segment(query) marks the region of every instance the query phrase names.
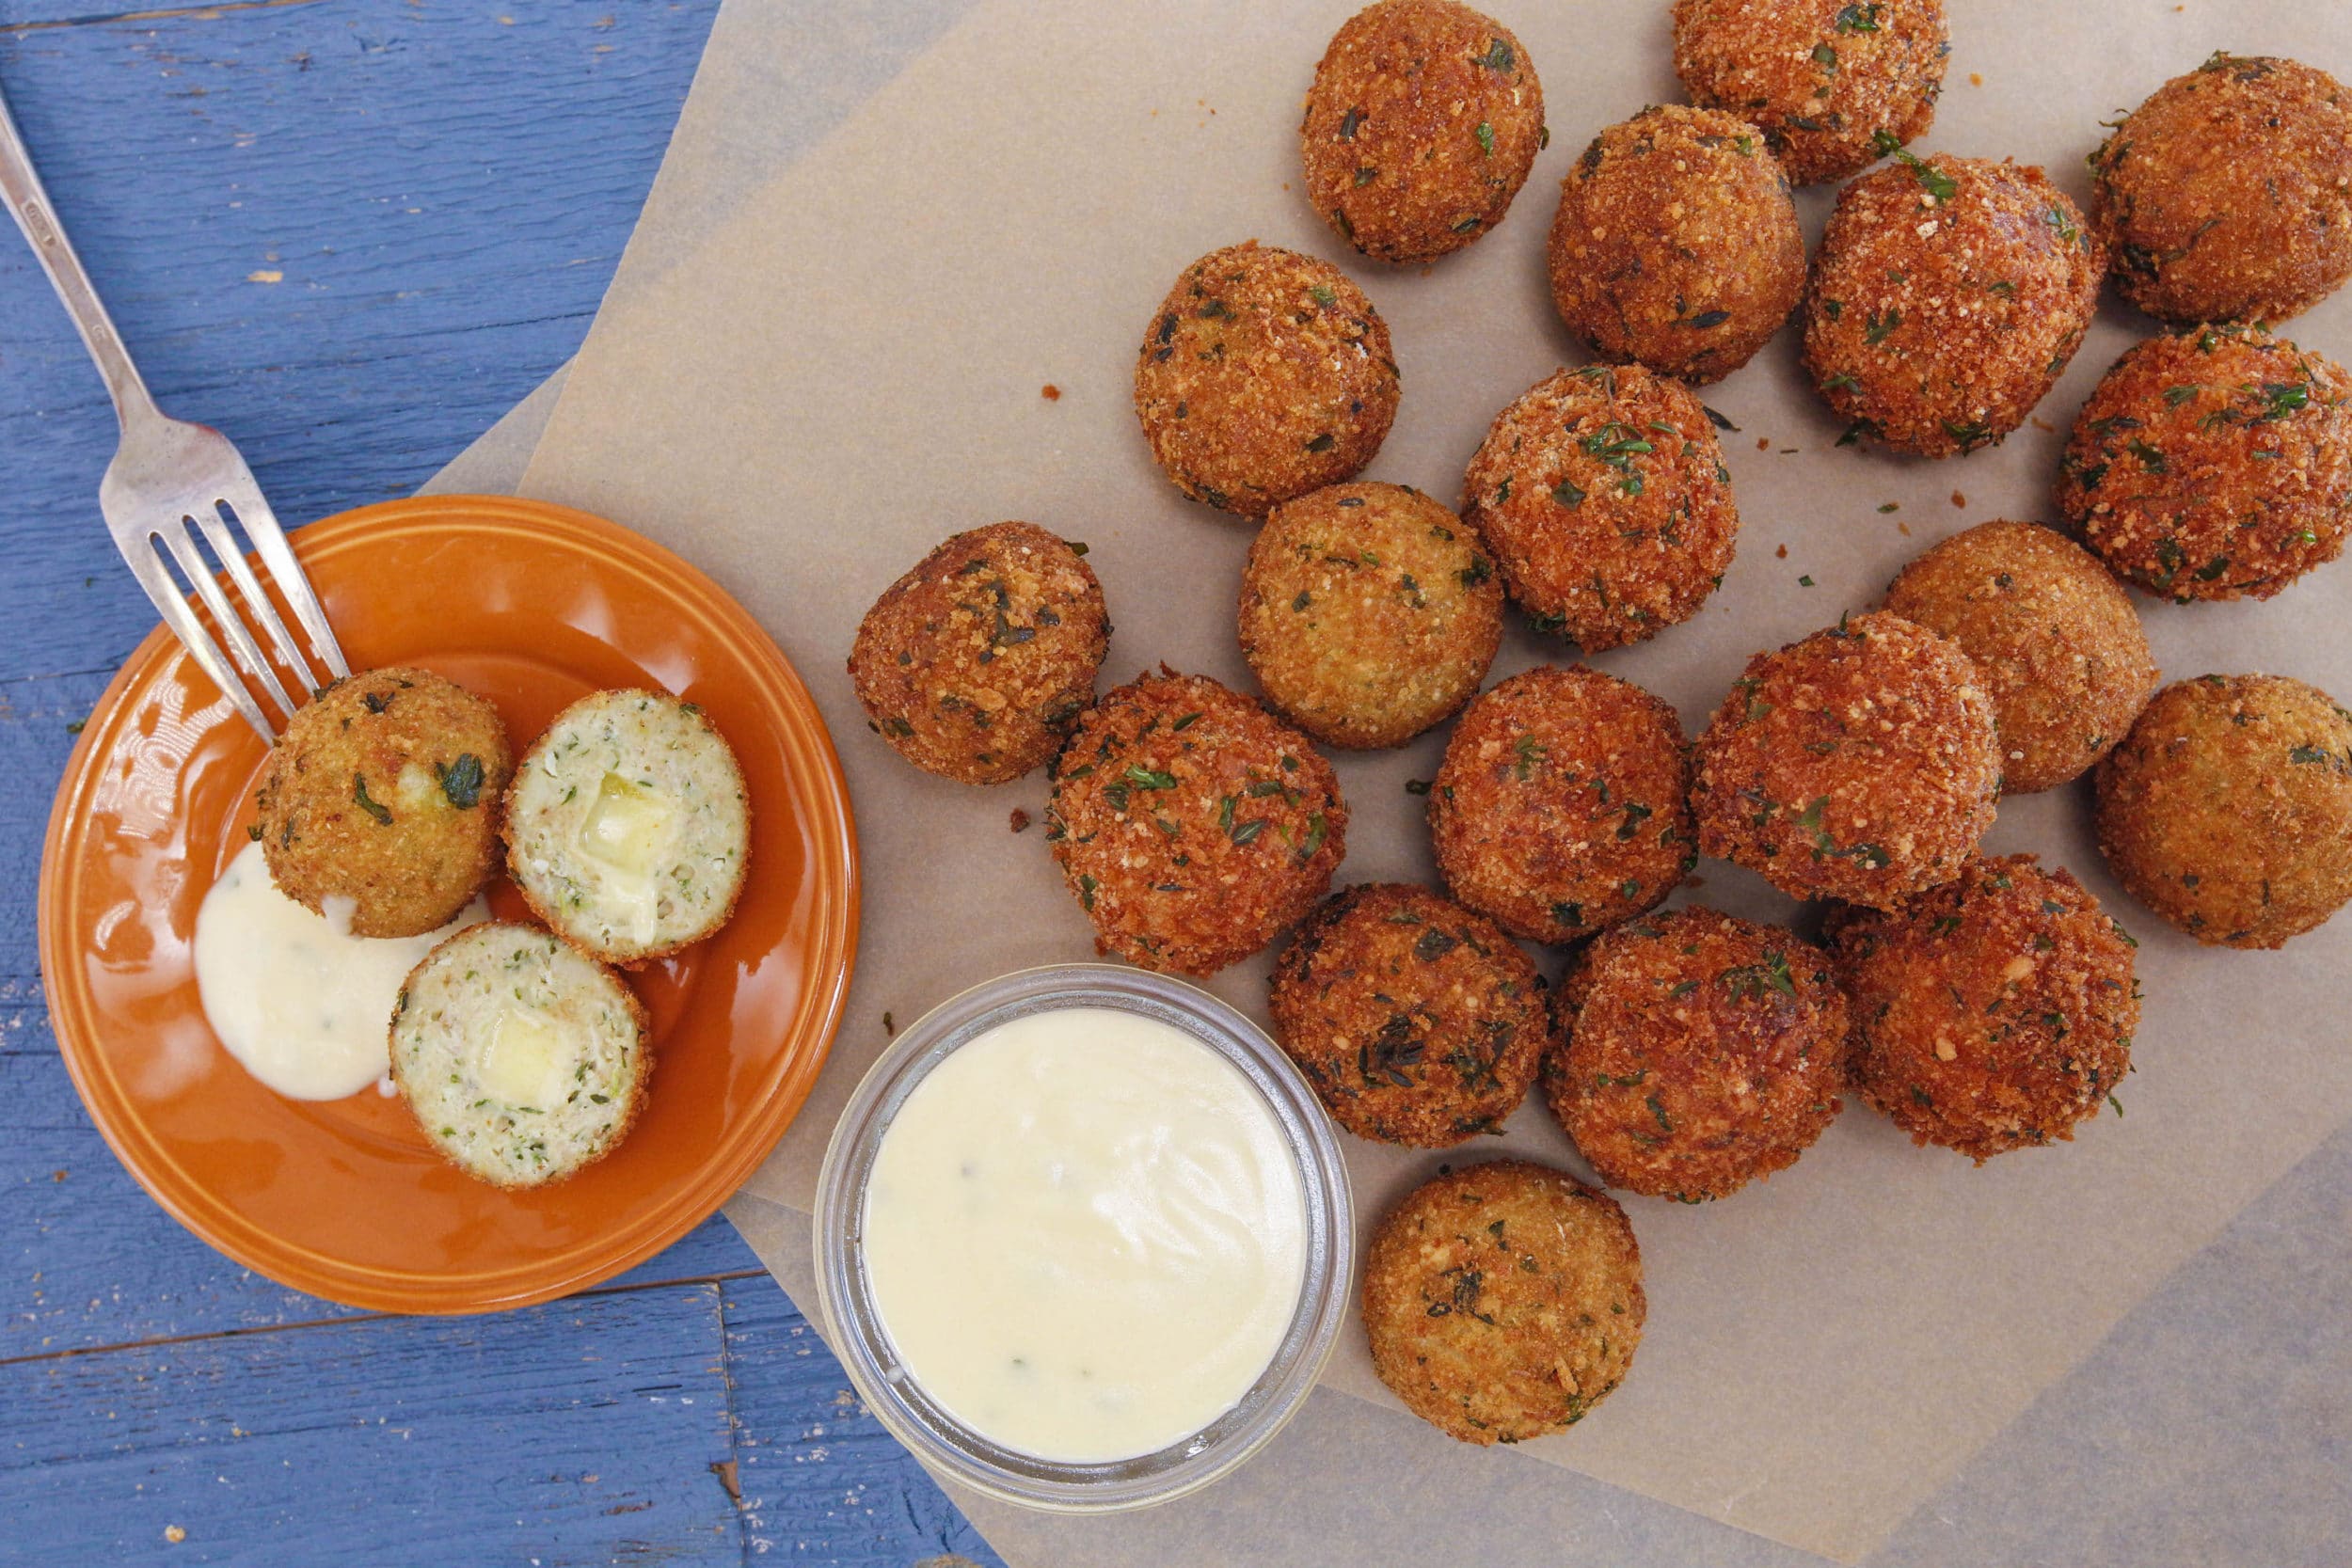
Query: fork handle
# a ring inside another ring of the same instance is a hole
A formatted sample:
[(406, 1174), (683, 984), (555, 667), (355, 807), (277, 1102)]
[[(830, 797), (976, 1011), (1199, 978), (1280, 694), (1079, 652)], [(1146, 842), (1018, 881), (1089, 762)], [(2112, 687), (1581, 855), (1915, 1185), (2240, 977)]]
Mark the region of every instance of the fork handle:
[(135, 418), (158, 416), (159, 411), (59, 223), (7, 105), (5, 96), (0, 96), (0, 196), (40, 261), (105, 381), (119, 419), (126, 429)]

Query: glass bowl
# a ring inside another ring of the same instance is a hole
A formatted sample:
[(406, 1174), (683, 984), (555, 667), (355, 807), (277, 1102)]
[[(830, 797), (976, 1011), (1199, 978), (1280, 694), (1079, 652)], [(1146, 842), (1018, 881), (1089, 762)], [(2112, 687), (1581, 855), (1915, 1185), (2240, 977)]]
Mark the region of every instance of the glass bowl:
[[(1078, 962), (1021, 971), (975, 987), (940, 1004), (901, 1034), (866, 1074), (834, 1128), (819, 1176), (814, 1216), (818, 1304), (833, 1343), (864, 1402), (893, 1434), (930, 1465), (976, 1490), (1014, 1504), (1060, 1513), (1099, 1513), (1141, 1508), (1188, 1494), (1232, 1471), (1263, 1446), (1305, 1401), (1329, 1355), (1348, 1300), (1355, 1227), (1345, 1168), (1327, 1115), (1295, 1066), (1253, 1022), (1212, 994), (1162, 975), (1113, 965)], [(1003, 1021), (1036, 1013), (1073, 1007), (1112, 1008), (1136, 1013), (1182, 1030), (1223, 1057), (1249, 1080), (1277, 1121), (1296, 1164), (1305, 1203), (1303, 1285), (1288, 1328), (1266, 1369), (1234, 1406), (1184, 1440), (1141, 1456), (1100, 1464), (1044, 1460), (1003, 1447), (962, 1424), (927, 1395), (900, 1362), (871, 1300), (860, 1238), (866, 1185), (882, 1137), (906, 1097), (942, 1059)]]

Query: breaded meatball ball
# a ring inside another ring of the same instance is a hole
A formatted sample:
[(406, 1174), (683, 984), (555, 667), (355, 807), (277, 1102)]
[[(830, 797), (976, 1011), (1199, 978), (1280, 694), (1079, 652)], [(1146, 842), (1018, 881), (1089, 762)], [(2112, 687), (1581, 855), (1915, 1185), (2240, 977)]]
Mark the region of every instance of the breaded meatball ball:
[(1408, 486), (1359, 483), (1329, 487), (1284, 504), (1272, 512), (1249, 550), (1239, 599), (1241, 648), (1273, 706), (1318, 739), (1351, 750), (1396, 746), (1453, 715), (1477, 691), (1498, 650), (1502, 626), (1502, 588), (1476, 533), (1441, 504)]
[(1728, 113), (1674, 106), (1651, 108), (1597, 135), (1565, 179), (1548, 249), (1552, 296), (1563, 321), (1606, 360), (1640, 362), (1657, 372), (1695, 384), (1714, 382), (1745, 363), (1786, 323), (1802, 298), (1806, 268), (1804, 246), (1787, 177), (1753, 125)]
[(1391, 262), (1424, 262), (1463, 247), (1502, 221), (1546, 140), (1542, 90), (1534, 66), (1516, 36), (1492, 19), (1452, 0), (1378, 0), (1342, 24), (1319, 64), (1307, 98), (1301, 142), (1308, 199), (1339, 234), (1363, 254)]
[(1879, 137), (1905, 144), (1929, 131), (1942, 88), (1949, 45), (1943, 0), (1883, 0), (1854, 5), (1838, 0), (1677, 0), (1673, 20), (1676, 71), (1695, 103), (1739, 114), (1759, 126), (1797, 183), (1811, 184), (1844, 179), (1883, 156)]
[(1692, 906), (1622, 926), (1597, 938), (1577, 960), (1557, 997), (1560, 1033), (1540, 1069), (1546, 1099), (1581, 1152), (1608, 1185), (1688, 1202), (1722, 1197), (1796, 1161), (1841, 1110), (1848, 1013), (1824, 955), (1788, 931)]
[(945, 541), (883, 593), (859, 625), (847, 668), (870, 726), (907, 760), (929, 773), (972, 784), (1000, 784), (1026, 773), (1052, 756), (1091, 698), (1110, 631), (1101, 585), (1073, 547), (1038, 526), (1010, 520), (961, 533)]
[(2147, 341), (2128, 351), (2107, 373), (2077, 417), (2056, 491), (2060, 510), (2116, 573), (2173, 601), (2270, 597), (2312, 569), (2337, 558), (2352, 527), (2352, 380), (2333, 362), (2252, 326), (2208, 326)]
[(1305, 1073), (1335, 1121), (1359, 1136), (1421, 1147), (1446, 1147), (1497, 1129), (1523, 1100), (1551, 1033), (1543, 980), (1530, 958), (1494, 923), (1424, 888), (1401, 884), (1359, 884), (1329, 897), (1304, 922), (1278, 960), (1271, 983), (1270, 1011), (1275, 1037)]
[(1620, 1384), (1630, 1366), (1646, 1317), (1639, 1249), (1624, 1210), (1613, 1199), (1554, 1168), (1506, 1159), (1441, 1174), (1409, 1195), (1382, 1221), (1367, 1252), (1362, 1309), (1375, 1371), (1412, 1412), (1459, 1440), (1483, 1445), (1525, 1441), (1578, 1422)]
[(1454, 896), (1521, 938), (1545, 942), (1571, 942), (1637, 915), (1661, 902), (1696, 860), (1690, 806), (1688, 749), (1671, 706), (1629, 682), (1586, 668), (1537, 667), (1503, 681), (1474, 703), (1454, 731), (1427, 800), (1437, 863)]
[(1848, 440), (1869, 435), (1899, 451), (1943, 458), (1998, 442), (2024, 422), (2069, 363), (2093, 315), (2106, 260), (2072, 201), (2034, 166), (1938, 155), (1925, 162), (1902, 153), (1900, 162), (1858, 180), (1841, 192), (1817, 255), (1806, 301), (1805, 364), (1831, 406), (1851, 423)]
[(1283, 501), (1356, 475), (1375, 456), (1396, 413), (1401, 384), (1387, 327), (1363, 293), (1339, 270), (1317, 259), (1251, 242), (1212, 252), (1187, 268), (1156, 312), (1139, 352), (1136, 380), (1136, 411), (1156, 461), (1187, 497), (1253, 519)]
[(2284, 58), (2233, 56), (2224, 52), (2160, 87), (2122, 123), (2092, 156), (2094, 225), (2112, 255), (2119, 292), (2152, 315), (2182, 325), (2224, 320), (2281, 322), (2312, 307), (2352, 277), (2352, 98), (2328, 72)]
[(1891, 613), (1853, 617), (1781, 650), (1754, 657), (1698, 741), (1692, 799), (1701, 851), (1753, 869), (1794, 897), (1834, 897), (1883, 909), (1956, 876), (1994, 820), (2001, 769), (1994, 705), (1967, 655), (1952, 641)]
[(1702, 405), (1686, 388), (1640, 368), (1600, 365), (1561, 372), (1531, 389), (1499, 414), (1466, 473), (1462, 512), (1493, 551), (1508, 592), (1542, 630), (1558, 631), (1593, 653), (1645, 640), (1695, 613), (1732, 562), (1739, 519), (1714, 429)]
[(2074, 1126), (2105, 1109), (2130, 1067), (2130, 1045), (2140, 1015), (2131, 937), (2066, 870), (2043, 871), (2031, 854), (1971, 862), (1958, 878), (1886, 913), (1847, 907), (1832, 912), (1827, 931), (1851, 1015), (1850, 1070), (1857, 1092), (1921, 1144), (1935, 1143), (1983, 1161), (2002, 1151), (2072, 1137)]
[(2169, 922), (2205, 944), (2270, 949), (2328, 921), (2352, 895), (2352, 715), (2318, 689), (2287, 677), (2203, 675), (2160, 691), (2096, 775), (2096, 822), (2102, 851), (2125, 890)]
[(514, 769), (505, 726), (490, 703), (436, 673), (410, 667), (384, 667), (338, 680), (294, 713), (266, 760), (257, 793), (257, 830), (273, 882), (288, 897), (334, 920), (348, 906), (350, 932), (362, 937), (405, 937), (435, 931), (456, 916), (495, 874), (500, 863), (499, 806)]
[(2157, 686), (2158, 675), (2142, 626), (2127, 594), (2094, 558), (2054, 531), (2030, 523), (1994, 520), (1951, 537), (1906, 564), (1888, 590), (1883, 609), (1955, 641), (1968, 656), (1994, 705), (2005, 794), (2045, 791), (2078, 777), (2119, 743)]
[(1097, 949), (1150, 969), (1203, 976), (1262, 948), (1324, 895), (1343, 857), (1347, 815), (1331, 768), (1300, 735), (1252, 701), (1211, 679), (1163, 672), (1112, 690), (1086, 714), (1057, 759), (1046, 818), (1053, 854), (1097, 929)]

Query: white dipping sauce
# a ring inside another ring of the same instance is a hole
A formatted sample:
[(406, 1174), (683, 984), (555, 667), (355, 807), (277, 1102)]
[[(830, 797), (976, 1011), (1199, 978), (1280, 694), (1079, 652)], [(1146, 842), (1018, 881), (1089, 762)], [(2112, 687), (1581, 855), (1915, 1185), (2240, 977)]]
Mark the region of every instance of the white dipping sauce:
[(1033, 1014), (996, 1025), (947, 1055), (910, 1092), (882, 1137), (868, 1180), (861, 1229), (874, 1309), (911, 1378), (959, 1420), (996, 1444), (1043, 1459), (1084, 1464), (1136, 1457), (1187, 1439), (1237, 1402), (1265, 1370), (1294, 1319), (1305, 1274), (1306, 1203), (1295, 1158), (1279, 1122), (1241, 1070), (1182, 1029), (1121, 1009), (1079, 1007)]
[(321, 1101), (343, 1098), (377, 1083), (389, 1074), (389, 1027), (401, 988), (410, 971), (442, 938), (489, 916), (480, 896), (442, 929), (416, 937), (374, 939), (349, 934), (350, 908), (334, 911), (340, 920), (313, 912), (279, 892), (271, 880), (262, 845), (249, 843), (230, 863), (199, 907), (194, 944), (195, 969), (204, 1013), (228, 1052), (265, 1086), (288, 1098)]

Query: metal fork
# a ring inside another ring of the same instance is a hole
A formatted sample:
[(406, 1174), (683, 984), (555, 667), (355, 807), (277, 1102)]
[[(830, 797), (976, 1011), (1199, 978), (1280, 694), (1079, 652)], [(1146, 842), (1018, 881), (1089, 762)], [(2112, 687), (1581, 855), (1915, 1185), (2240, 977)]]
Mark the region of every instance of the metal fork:
[[(325, 612), (245, 460), (228, 438), (210, 427), (168, 418), (156, 405), (56, 217), (5, 102), (0, 96), (0, 196), (39, 258), (105, 382), (120, 424), (121, 441), (100, 484), (101, 509), (119, 550), (180, 642), (267, 743), (277, 738), (270, 709), (289, 719), (311, 690), (350, 672)], [(294, 641), (233, 531), (240, 529), (309, 640)], [(185, 595), (192, 590), (233, 655), (233, 664)], [(219, 578), (224, 570), (237, 596), (233, 604)], [(265, 657), (254, 627), (269, 647)]]

